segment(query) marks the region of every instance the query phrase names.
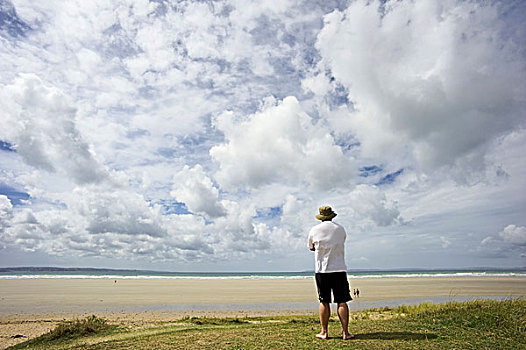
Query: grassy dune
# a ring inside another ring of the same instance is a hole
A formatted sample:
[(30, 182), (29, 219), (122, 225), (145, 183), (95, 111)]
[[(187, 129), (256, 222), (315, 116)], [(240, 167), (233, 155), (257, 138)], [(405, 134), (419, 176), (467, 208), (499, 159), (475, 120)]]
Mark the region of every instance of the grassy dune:
[(347, 342), (340, 339), (340, 325), (336, 318), (332, 318), (329, 327), (331, 338), (327, 340), (316, 339), (313, 335), (319, 331), (318, 319), (314, 316), (247, 318), (186, 318), (167, 323), (128, 324), (112, 325), (99, 318), (95, 317), (62, 324), (54, 330), (38, 338), (19, 344), (11, 349), (224, 349), (346, 349), (351, 347), (357, 349), (526, 349), (526, 300), (488, 301), (477, 300), (472, 302), (437, 305), (433, 304), (423, 304), (416, 306), (403, 306), (393, 309), (388, 308), (369, 310), (351, 314), (351, 330), (357, 337)]

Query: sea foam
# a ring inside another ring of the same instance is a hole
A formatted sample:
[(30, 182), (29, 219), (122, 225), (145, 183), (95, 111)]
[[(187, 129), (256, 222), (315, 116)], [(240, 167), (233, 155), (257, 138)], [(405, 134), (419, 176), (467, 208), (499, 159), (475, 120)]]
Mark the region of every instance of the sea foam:
[[(281, 274), (239, 274), (217, 275), (194, 275), (190, 274), (180, 275), (123, 275), (101, 274), (44, 274), (10, 274), (0, 275), (0, 280), (27, 279), (107, 279), (120, 280), (125, 279), (158, 280), (169, 280), (173, 279), (188, 280), (269, 280), (294, 280), (311, 279), (313, 274), (302, 273), (297, 275), (293, 274), (279, 275)], [(351, 272), (347, 274), (350, 279), (368, 279), (373, 278), (377, 279), (386, 278), (436, 278), (459, 277), (526, 277), (526, 272), (450, 272), (434, 273), (430, 272), (416, 273), (394, 273), (390, 272), (386, 273), (364, 273), (356, 274)]]

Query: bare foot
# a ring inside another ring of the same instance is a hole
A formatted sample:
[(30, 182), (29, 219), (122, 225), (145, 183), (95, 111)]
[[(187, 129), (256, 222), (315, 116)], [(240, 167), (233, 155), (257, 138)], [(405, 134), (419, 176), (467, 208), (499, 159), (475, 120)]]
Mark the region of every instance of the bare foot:
[(353, 334), (347, 333), (348, 334), (343, 334), (343, 340), (347, 340), (352, 339), (355, 337)]
[(324, 332), (317, 334), (316, 333), (316, 337), (322, 339), (328, 339), (328, 333), (322, 333)]

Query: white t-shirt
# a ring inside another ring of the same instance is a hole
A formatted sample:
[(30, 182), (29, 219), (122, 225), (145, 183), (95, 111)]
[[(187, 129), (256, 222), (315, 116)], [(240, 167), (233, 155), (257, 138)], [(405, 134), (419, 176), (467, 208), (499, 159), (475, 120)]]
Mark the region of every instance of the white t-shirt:
[(331, 221), (324, 221), (310, 229), (308, 240), (309, 247), (310, 249), (313, 245), (315, 249), (315, 259), (316, 267), (315, 272), (320, 273), (339, 272), (347, 270), (345, 262), (345, 248), (344, 244), (346, 239), (346, 233), (343, 227), (338, 224)]

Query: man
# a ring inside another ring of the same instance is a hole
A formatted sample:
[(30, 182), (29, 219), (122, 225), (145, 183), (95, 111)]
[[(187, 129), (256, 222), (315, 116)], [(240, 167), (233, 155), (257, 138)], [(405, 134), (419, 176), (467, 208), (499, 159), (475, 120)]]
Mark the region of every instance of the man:
[(319, 214), (315, 217), (322, 222), (311, 229), (309, 233), (308, 242), (310, 250), (315, 252), (315, 276), (320, 304), (319, 309), (319, 314), (321, 326), (321, 332), (315, 336), (322, 339), (328, 339), (328, 325), (330, 316), (331, 290), (334, 295), (334, 302), (338, 304), (337, 311), (341, 323), (343, 334), (343, 339), (347, 340), (355, 337), (348, 332), (349, 312), (347, 302), (352, 300), (350, 293), (344, 254), (345, 248), (346, 233), (343, 227), (331, 220), (337, 215), (330, 206), (323, 206), (319, 208)]

